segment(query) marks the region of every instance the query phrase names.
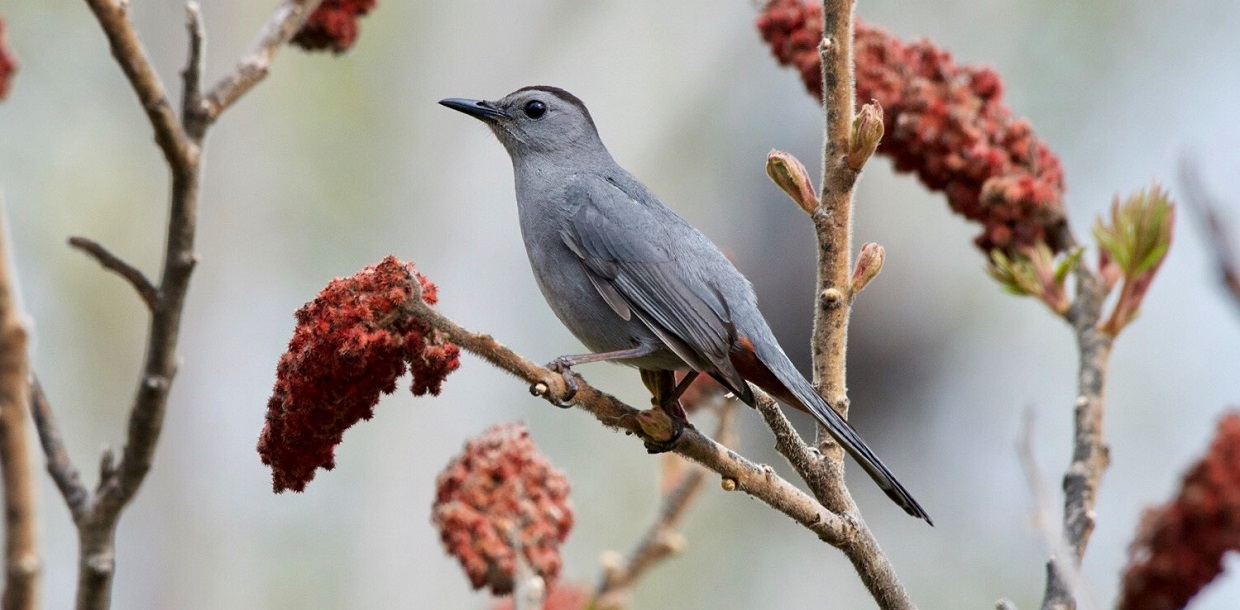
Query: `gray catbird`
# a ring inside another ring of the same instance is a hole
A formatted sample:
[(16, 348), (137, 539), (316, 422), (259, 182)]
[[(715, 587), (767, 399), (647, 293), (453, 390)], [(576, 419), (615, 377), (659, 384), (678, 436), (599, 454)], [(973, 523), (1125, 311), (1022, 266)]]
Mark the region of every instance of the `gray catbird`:
[[(750, 406), (755, 398), (746, 382), (752, 382), (785, 403), (811, 413), (898, 505), (911, 515), (930, 521), (929, 516), (851, 427), (824, 400), (784, 354), (760, 312), (751, 285), (711, 241), (665, 205), (614, 160), (602, 142), (589, 112), (577, 97), (556, 87), (536, 86), (521, 89), (495, 102), (454, 98), (439, 103), (484, 121), (506, 148), (513, 163), (521, 232), (536, 281), (553, 312), (593, 354), (560, 357), (550, 365), (574, 388), (570, 366), (609, 359), (638, 368), (658, 402), (682, 431), (686, 418), (677, 398), (695, 375), (706, 372)], [(680, 384), (673, 383), (675, 370), (690, 371)]]

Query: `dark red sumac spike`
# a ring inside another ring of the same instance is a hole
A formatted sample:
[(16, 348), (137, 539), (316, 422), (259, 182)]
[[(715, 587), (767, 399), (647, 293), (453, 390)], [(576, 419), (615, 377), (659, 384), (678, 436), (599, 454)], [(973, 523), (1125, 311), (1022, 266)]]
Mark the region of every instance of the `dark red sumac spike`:
[[(953, 211), (983, 225), (982, 233), (975, 238), (976, 245), (987, 254), (996, 248), (1011, 256), (1042, 241), (1058, 253), (1068, 246), (1063, 240), (1066, 218), (1062, 202), (1065, 185), (1059, 158), (1036, 136), (1027, 120), (1013, 116), (1002, 100), (1002, 79), (992, 68), (954, 64), (950, 53), (927, 40), (905, 42), (885, 30), (856, 21), (854, 45), (856, 96), (859, 105), (875, 100), (883, 107), (885, 133), (876, 152), (891, 158), (897, 171), (915, 173), (926, 188), (945, 193)], [(779, 63), (797, 69), (808, 91), (821, 100), (822, 75), (818, 45), (822, 35), (821, 3), (798, 0), (770, 0), (755, 22)]]
[(290, 43), (310, 51), (329, 50), (337, 54), (342, 53), (350, 48), (360, 33), (359, 19), (369, 13), (377, 5), (377, 0), (324, 0), (292, 39)]
[(409, 315), (405, 303), (416, 294), (414, 281), (419, 283), (423, 300), (432, 305), (438, 300), (435, 286), (414, 270), (413, 265), (389, 256), (377, 265), (370, 266), (351, 277), (334, 279), (316, 298), (296, 312), (297, 327), (277, 367), (277, 378), (257, 447), (263, 462), (272, 468), (274, 491), (302, 491), (318, 468), (334, 468), (334, 447), (340, 443), (345, 430), (362, 419), (370, 419), (381, 394), (394, 392), (397, 380), (408, 368), (413, 371), (413, 394), (437, 394), (446, 376), (459, 366), (459, 349)]

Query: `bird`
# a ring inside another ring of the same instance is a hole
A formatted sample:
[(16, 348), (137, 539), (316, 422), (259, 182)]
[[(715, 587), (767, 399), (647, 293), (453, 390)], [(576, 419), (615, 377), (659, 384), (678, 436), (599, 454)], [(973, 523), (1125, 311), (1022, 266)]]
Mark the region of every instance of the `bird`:
[[(616, 162), (602, 141), (589, 110), (579, 98), (558, 86), (526, 86), (494, 101), (460, 98), (445, 98), (438, 103), (486, 123), (509, 154), (513, 167), (520, 231), (537, 285), (557, 318), (591, 351), (586, 354), (561, 356), (547, 366), (564, 376), (570, 391), (574, 389), (572, 366), (606, 360), (635, 367), (679, 432), (689, 423), (677, 397), (699, 373), (710, 376), (751, 407), (756, 401), (750, 382), (789, 406), (810, 413), (898, 506), (910, 515), (934, 525), (929, 515), (855, 431), (822, 397), (785, 354), (760, 311), (752, 285), (712, 241), (686, 221)], [(676, 371), (687, 372), (679, 384), (674, 379)], [(653, 452), (671, 449), (648, 443)]]

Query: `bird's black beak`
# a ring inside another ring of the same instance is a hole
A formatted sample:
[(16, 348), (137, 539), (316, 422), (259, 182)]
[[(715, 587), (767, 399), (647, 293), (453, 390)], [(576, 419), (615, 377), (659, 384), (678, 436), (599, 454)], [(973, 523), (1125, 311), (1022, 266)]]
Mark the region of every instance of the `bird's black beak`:
[(459, 111), (484, 121), (489, 121), (499, 118), (509, 118), (506, 113), (496, 108), (486, 101), (462, 98), (448, 98), (439, 101), (440, 105)]

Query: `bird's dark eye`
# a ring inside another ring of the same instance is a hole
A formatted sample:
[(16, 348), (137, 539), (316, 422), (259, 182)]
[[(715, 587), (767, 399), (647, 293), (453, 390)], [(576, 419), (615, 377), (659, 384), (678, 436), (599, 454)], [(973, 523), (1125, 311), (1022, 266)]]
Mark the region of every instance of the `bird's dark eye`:
[(546, 104), (538, 100), (534, 100), (527, 103), (524, 107), (524, 113), (529, 117), (533, 119), (537, 119), (541, 117), (546, 113), (547, 109)]

